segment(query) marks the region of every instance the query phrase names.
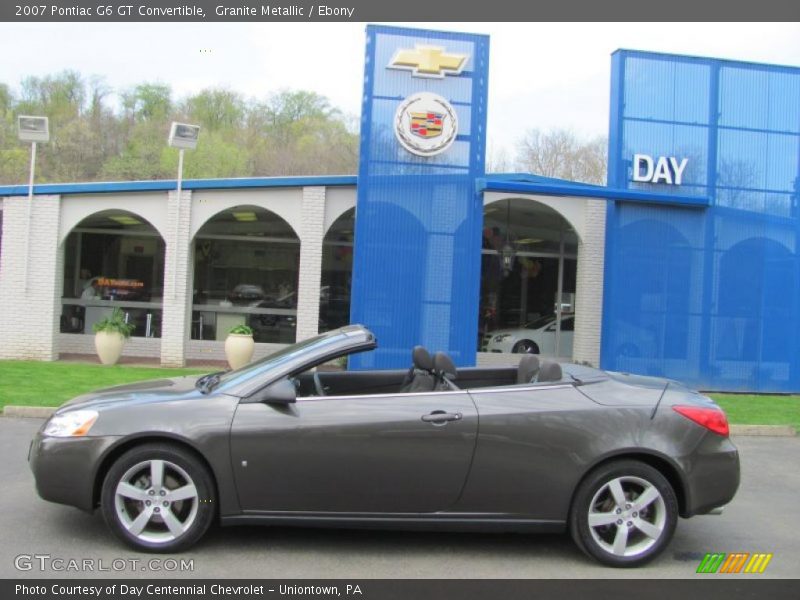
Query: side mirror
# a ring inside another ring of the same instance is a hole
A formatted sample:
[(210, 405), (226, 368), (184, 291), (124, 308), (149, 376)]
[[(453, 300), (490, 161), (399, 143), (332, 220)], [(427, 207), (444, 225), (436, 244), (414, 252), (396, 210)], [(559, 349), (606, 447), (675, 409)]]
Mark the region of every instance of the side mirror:
[(296, 402), (297, 393), (294, 383), (287, 378), (285, 378), (273, 383), (257, 393), (254, 399), (259, 402), (270, 404), (288, 405)]

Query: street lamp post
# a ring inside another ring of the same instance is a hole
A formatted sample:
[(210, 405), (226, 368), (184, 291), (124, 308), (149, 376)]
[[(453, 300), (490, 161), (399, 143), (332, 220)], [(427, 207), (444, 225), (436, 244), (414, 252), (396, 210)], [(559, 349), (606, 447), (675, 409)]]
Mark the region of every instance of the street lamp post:
[[(175, 218), (176, 222), (175, 229), (175, 239), (177, 240), (179, 234), (180, 224), (180, 206), (182, 189), (183, 167), (184, 151), (187, 149), (195, 149), (198, 141), (200, 128), (199, 126), (175, 122), (172, 123), (168, 139), (168, 145), (179, 149), (177, 182), (176, 189), (177, 193)], [(173, 268), (173, 299), (177, 298), (177, 268)]]
[(19, 115), (18, 120), (18, 137), (22, 142), (31, 142), (31, 152), (28, 187), (27, 220), (27, 227), (24, 276), (24, 289), (27, 297), (28, 291), (28, 269), (30, 245), (30, 231), (32, 216), (33, 192), (37, 146), (38, 141), (45, 143), (49, 141), (49, 117)]

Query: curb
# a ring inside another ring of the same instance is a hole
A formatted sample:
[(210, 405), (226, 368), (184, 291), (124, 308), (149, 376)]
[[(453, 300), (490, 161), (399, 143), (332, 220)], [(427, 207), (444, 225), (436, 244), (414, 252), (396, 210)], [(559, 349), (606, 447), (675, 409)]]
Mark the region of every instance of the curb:
[[(730, 434), (734, 436), (784, 437), (795, 437), (796, 433), (793, 427), (788, 425), (752, 425), (732, 424), (730, 427)], [(8, 405), (4, 407), (2, 415), (6, 417), (35, 418), (49, 418), (57, 409), (57, 407), (45, 407), (23, 406)]]
[(42, 418), (49, 418), (57, 409), (57, 407), (48, 407), (20, 406), (8, 405), (3, 408), (3, 416), (6, 417)]
[(793, 427), (788, 425), (730, 425), (730, 431), (731, 435), (746, 436), (760, 436), (783, 437), (794, 437), (796, 433)]

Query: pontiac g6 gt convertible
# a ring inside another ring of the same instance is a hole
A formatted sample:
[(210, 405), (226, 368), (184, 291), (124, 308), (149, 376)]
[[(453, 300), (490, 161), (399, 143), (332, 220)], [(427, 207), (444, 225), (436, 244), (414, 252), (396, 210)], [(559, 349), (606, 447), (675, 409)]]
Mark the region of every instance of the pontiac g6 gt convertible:
[(709, 399), (672, 381), (607, 372), (577, 365), (542, 362), (527, 354), (516, 368), (455, 368), (448, 355), (414, 347), (408, 371), (321, 371), (316, 366), (377, 347), (372, 332), (354, 324), (298, 343), (238, 370), (125, 385), (81, 396), (62, 406), (35, 436), (29, 454), (39, 494), (45, 499), (91, 511), (99, 507), (110, 529), (123, 541), (142, 551), (173, 552), (192, 546), (216, 520), (224, 525), (255, 524), (489, 531), (569, 532), (582, 551), (609, 566), (637, 566), (657, 556), (669, 543), (679, 518), (717, 512), (733, 498), (739, 483), (739, 461), (723, 412)]

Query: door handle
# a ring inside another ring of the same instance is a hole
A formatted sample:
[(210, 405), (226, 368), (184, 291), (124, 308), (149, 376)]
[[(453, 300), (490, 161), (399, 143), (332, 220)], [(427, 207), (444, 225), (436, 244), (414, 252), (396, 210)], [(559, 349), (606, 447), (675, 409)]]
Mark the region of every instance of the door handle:
[(435, 425), (443, 425), (447, 422), (461, 420), (463, 417), (462, 413), (449, 413), (439, 410), (430, 413), (421, 417), (422, 421), (432, 423)]

